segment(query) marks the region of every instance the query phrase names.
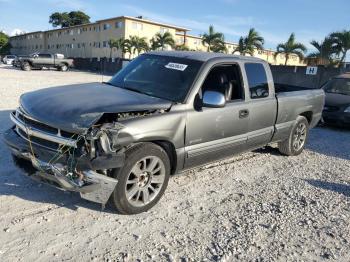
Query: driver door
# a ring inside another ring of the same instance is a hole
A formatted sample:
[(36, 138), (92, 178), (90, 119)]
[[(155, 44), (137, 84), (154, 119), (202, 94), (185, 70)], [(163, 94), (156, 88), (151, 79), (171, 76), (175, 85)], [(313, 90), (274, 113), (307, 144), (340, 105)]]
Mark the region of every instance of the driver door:
[[(218, 108), (201, 107), (189, 112), (187, 116), (187, 123), (185, 145), (186, 156), (185, 163), (185, 168), (189, 168), (227, 157), (245, 150), (247, 141), (247, 136), (249, 113), (244, 97), (244, 89), (239, 64), (226, 64), (222, 65), (217, 65), (211, 69), (202, 85), (201, 94), (210, 88), (210, 91), (225, 92), (219, 82), (215, 82), (218, 77), (213, 77), (213, 74), (221, 75), (226, 74), (229, 82), (231, 82), (232, 94), (230, 97), (226, 97), (226, 103), (224, 107)], [(212, 79), (208, 86), (208, 79)], [(202, 96), (199, 93), (198, 97)]]

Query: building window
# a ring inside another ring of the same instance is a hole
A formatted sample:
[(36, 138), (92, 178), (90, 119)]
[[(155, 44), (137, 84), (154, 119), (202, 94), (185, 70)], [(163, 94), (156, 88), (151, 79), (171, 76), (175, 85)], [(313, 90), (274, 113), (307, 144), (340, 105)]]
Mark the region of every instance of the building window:
[(77, 46), (77, 48), (80, 48), (80, 43), (78, 43)]
[(104, 48), (107, 47), (108, 44), (107, 41), (103, 41), (103, 46)]
[(123, 25), (121, 21), (117, 21), (116, 23), (115, 21), (115, 28), (122, 28), (122, 24)]
[(81, 34), (82, 30), (80, 28), (78, 29), (77, 30), (77, 34)]
[(143, 30), (143, 24), (142, 23), (132, 22), (132, 28), (135, 30), (139, 30), (139, 31)]
[(103, 26), (103, 30), (107, 30), (111, 28), (111, 25), (109, 23), (105, 23)]

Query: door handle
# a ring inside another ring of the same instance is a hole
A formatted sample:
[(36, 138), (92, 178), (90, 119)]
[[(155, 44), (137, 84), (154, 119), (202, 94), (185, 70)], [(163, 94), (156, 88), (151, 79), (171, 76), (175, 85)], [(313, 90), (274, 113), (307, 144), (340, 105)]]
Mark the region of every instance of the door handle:
[(249, 110), (245, 109), (244, 110), (240, 110), (239, 113), (239, 118), (245, 118), (249, 116)]

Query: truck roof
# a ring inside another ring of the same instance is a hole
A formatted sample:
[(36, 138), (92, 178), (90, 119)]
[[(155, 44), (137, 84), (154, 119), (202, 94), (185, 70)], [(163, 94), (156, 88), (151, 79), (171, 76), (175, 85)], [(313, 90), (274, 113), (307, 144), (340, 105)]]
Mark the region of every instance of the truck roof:
[(205, 62), (211, 59), (218, 58), (230, 58), (254, 62), (263, 62), (264, 60), (255, 57), (236, 55), (220, 53), (209, 52), (195, 51), (152, 51), (147, 54), (150, 54), (166, 56), (184, 58), (201, 61)]

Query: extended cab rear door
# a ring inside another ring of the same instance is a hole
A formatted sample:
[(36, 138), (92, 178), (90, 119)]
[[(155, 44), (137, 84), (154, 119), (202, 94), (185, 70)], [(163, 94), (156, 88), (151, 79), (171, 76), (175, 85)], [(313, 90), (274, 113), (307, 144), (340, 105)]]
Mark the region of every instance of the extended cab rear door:
[(273, 135), (277, 112), (277, 101), (275, 95), (272, 75), (268, 64), (264, 62), (250, 62), (246, 61), (243, 69), (245, 72), (243, 75), (245, 79), (246, 90), (248, 90), (248, 94), (246, 97), (246, 103), (249, 113), (249, 117), (247, 137), (248, 138), (247, 145), (248, 149), (258, 148), (265, 145), (270, 142)]

